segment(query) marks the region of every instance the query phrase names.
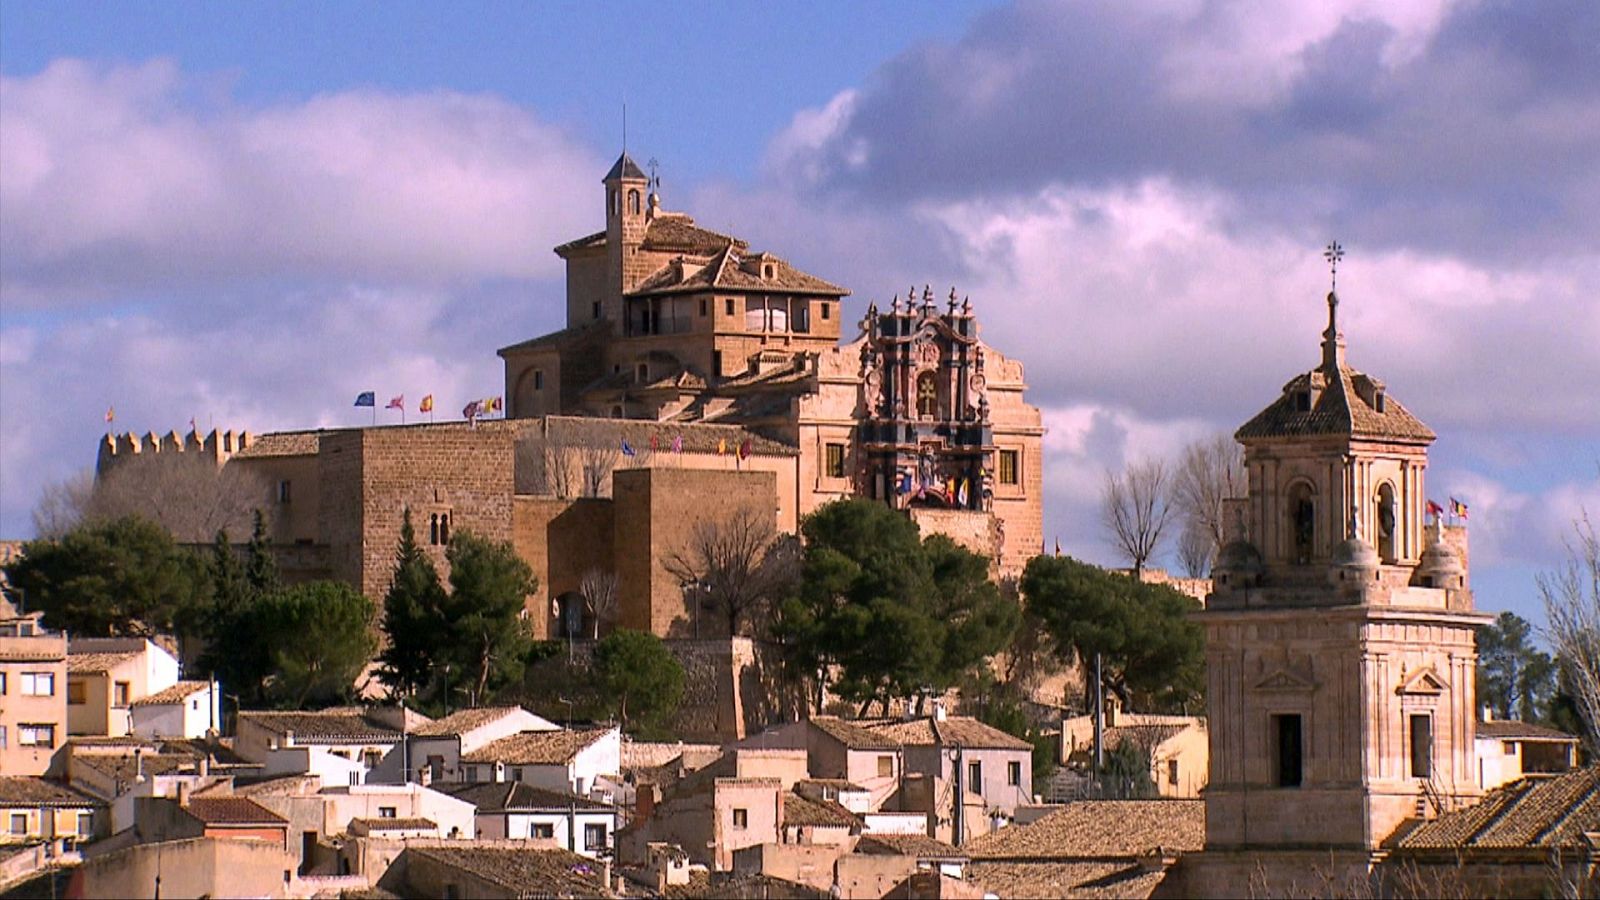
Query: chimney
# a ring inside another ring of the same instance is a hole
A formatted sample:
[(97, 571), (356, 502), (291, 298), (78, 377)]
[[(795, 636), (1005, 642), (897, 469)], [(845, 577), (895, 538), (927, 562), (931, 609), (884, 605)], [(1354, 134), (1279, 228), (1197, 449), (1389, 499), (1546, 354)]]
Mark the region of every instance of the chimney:
[(210, 755), (209, 752), (199, 759), (197, 770), (199, 776), (203, 778), (208, 777), (210, 773)]
[(947, 718), (947, 711), (943, 699), (934, 699), (932, 702), (932, 714), (935, 721), (945, 721)]
[(181, 807), (187, 806), (189, 799), (189, 785), (187, 781), (180, 779), (176, 785), (176, 797), (178, 805)]
[(1488, 705), (1483, 705), (1481, 712), (1481, 720), (1486, 723), (1494, 721), (1494, 714), (1492, 706)]

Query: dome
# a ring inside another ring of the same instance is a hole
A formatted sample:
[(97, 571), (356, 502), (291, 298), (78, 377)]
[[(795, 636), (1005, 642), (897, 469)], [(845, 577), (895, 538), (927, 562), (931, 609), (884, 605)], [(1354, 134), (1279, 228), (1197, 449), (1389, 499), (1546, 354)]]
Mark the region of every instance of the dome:
[(1465, 567), (1459, 555), (1453, 547), (1443, 542), (1435, 542), (1428, 547), (1421, 556), (1419, 567), (1419, 573), (1426, 576), (1459, 576), (1465, 574)]
[(1342, 542), (1334, 548), (1331, 561), (1333, 566), (1346, 568), (1377, 569), (1379, 565), (1379, 558), (1374, 548), (1358, 537), (1352, 537)]
[(1213, 572), (1227, 572), (1241, 574), (1259, 574), (1263, 569), (1262, 556), (1255, 546), (1247, 541), (1240, 539), (1229, 542), (1221, 548), (1213, 565)]

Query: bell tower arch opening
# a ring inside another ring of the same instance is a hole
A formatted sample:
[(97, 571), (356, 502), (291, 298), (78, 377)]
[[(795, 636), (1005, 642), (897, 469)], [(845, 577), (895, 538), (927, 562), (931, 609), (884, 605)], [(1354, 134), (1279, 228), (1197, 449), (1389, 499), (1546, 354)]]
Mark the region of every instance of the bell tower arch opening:
[(1392, 484), (1385, 482), (1379, 487), (1377, 495), (1377, 525), (1376, 529), (1377, 551), (1381, 560), (1387, 564), (1393, 564), (1396, 560), (1396, 537), (1397, 523), (1395, 491)]
[(1289, 560), (1296, 565), (1305, 565), (1310, 563), (1314, 552), (1316, 512), (1315, 487), (1307, 480), (1298, 480), (1291, 485), (1287, 493), (1288, 535)]

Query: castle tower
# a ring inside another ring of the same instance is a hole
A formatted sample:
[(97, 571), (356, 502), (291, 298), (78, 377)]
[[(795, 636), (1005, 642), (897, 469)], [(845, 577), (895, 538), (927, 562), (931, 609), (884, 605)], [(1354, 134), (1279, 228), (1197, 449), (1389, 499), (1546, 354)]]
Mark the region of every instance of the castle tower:
[(1464, 530), (1424, 525), (1424, 474), (1433, 433), (1387, 392), (1382, 381), (1349, 367), (1337, 321), (1338, 298), (1330, 292), (1320, 365), (1286, 383), (1279, 397), (1235, 433), (1244, 448), (1249, 495), (1230, 509), (1232, 535), (1214, 565), (1215, 590), (1200, 618), (1206, 630), (1211, 774), (1206, 796), (1207, 858), (1239, 851), (1293, 869), (1289, 856), (1262, 852), (1346, 849), (1358, 865), (1408, 818), (1435, 816), (1477, 797), (1474, 722), (1475, 629), (1491, 617), (1474, 612), (1464, 564)]
[(606, 199), (606, 235), (608, 286), (602, 314), (616, 324), (624, 321), (622, 295), (630, 291), (655, 270), (656, 266), (639, 253), (648, 223), (650, 210), (649, 194), (650, 180), (624, 150), (603, 180)]

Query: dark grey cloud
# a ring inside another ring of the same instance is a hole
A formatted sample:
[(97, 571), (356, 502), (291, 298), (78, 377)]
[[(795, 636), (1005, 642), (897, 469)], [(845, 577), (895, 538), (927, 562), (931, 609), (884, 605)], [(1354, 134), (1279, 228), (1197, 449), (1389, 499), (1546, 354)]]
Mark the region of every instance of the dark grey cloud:
[(1228, 68), (1254, 48), (1233, 45), (1211, 65), (1200, 47), (1227, 42), (1217, 34), (1240, 14), (1223, 3), (1160, 13), (1138, 4), (1097, 5), (1025, 2), (989, 13), (957, 43), (923, 47), (890, 61), (859, 91), (841, 125), (825, 142), (779, 163), (818, 195), (849, 195), (868, 203), (1032, 191), (1050, 182), (1094, 186), (1158, 176), (1228, 191), (1246, 201), (1234, 228), (1302, 228), (1313, 234), (1358, 233), (1370, 244), (1505, 257), (1569, 252), (1600, 244), (1600, 240), (1600, 3), (1571, 1), (1552, 3), (1464, 3), (1448, 8), (1437, 28), (1421, 36), (1368, 16), (1350, 13), (1331, 32), (1299, 48), (1276, 69), (1262, 65), (1258, 84)]

